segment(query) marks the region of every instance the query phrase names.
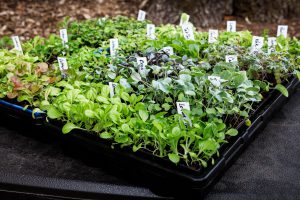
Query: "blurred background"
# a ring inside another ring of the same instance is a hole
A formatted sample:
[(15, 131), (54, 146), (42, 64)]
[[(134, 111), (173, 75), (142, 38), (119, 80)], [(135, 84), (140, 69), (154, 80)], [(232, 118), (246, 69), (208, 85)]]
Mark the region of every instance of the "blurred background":
[(52, 33), (57, 33), (57, 25), (64, 17), (69, 16), (73, 19), (81, 20), (106, 16), (124, 15), (136, 18), (139, 9), (145, 10), (147, 14), (146, 18), (152, 20), (155, 24), (166, 23), (179, 23), (180, 13), (185, 12), (191, 15), (190, 21), (200, 30), (205, 30), (209, 28), (225, 29), (227, 20), (237, 20), (237, 30), (248, 29), (257, 35), (268, 29), (270, 34), (275, 34), (278, 24), (285, 24), (289, 25), (289, 35), (292, 36), (300, 37), (300, 0), (0, 0), (0, 37), (5, 36), (18, 35), (23, 39), (27, 39), (37, 35), (46, 36)]

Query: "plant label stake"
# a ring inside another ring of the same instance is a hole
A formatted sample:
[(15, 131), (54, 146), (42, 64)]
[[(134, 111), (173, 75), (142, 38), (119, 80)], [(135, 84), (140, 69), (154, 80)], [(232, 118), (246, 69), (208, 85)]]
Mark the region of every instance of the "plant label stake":
[(237, 57), (237, 55), (227, 55), (226, 54), (225, 59), (227, 63), (238, 62)]
[(210, 29), (208, 35), (209, 33), (208, 42), (209, 43), (213, 43), (217, 41), (218, 35), (218, 30), (214, 30)]
[(155, 38), (155, 25), (153, 24), (147, 24), (147, 37), (150, 39), (154, 40)]
[(12, 38), (14, 46), (15, 49), (23, 54), (23, 52), (19, 37), (20, 36), (12, 36)]
[(179, 26), (180, 25), (181, 27), (184, 23), (188, 23), (189, 21), (190, 16), (184, 13), (182, 13), (180, 20)]
[(193, 28), (192, 24), (188, 23), (183, 23), (181, 27), (182, 27), (183, 34), (185, 39), (188, 40), (194, 40), (194, 37)]
[(110, 54), (112, 57), (116, 56), (116, 50), (119, 46), (118, 41), (118, 39), (110, 39)]
[(227, 32), (236, 32), (236, 21), (227, 21)]
[[(176, 102), (177, 110), (178, 114), (182, 115), (184, 119), (188, 121), (191, 127), (191, 125), (192, 125), (190, 120), (187, 115), (183, 112), (184, 108), (186, 110), (190, 110), (190, 107), (189, 102)], [(187, 127), (187, 123), (185, 122), (184, 123)]]
[(146, 12), (142, 10), (139, 10), (137, 20), (140, 21), (144, 21), (145, 20)]
[(276, 43), (277, 45), (276, 38), (274, 37), (269, 37), (268, 40), (268, 54), (274, 53), (276, 50)]
[(141, 74), (145, 72), (147, 63), (147, 58), (145, 57), (138, 57), (136, 58), (137, 60), (139, 73)]
[(174, 55), (174, 51), (173, 48), (168, 46), (169, 47), (163, 47), (163, 49), (162, 49), (165, 53), (169, 55), (169, 56)]
[(115, 94), (115, 88), (117, 85), (117, 83), (111, 82), (109, 82), (110, 94), (110, 98), (114, 98), (113, 97)]
[(254, 53), (255, 54), (259, 52), (262, 48), (263, 47), (264, 39), (263, 37), (253, 36), (252, 40), (251, 53)]
[(98, 23), (101, 27), (103, 24), (106, 20), (106, 18), (104, 17), (98, 19)]
[(287, 38), (288, 26), (286, 25), (278, 25), (277, 32), (277, 37), (281, 35), (282, 35), (286, 38)]
[(57, 57), (58, 62), (60, 70), (62, 73), (63, 78), (67, 77), (66, 76), (65, 71), (68, 70), (68, 66), (67, 61), (65, 57)]
[(68, 40), (67, 29), (60, 29), (60, 38), (62, 39), (62, 43), (64, 47), (68, 48), (67, 41), (68, 43)]

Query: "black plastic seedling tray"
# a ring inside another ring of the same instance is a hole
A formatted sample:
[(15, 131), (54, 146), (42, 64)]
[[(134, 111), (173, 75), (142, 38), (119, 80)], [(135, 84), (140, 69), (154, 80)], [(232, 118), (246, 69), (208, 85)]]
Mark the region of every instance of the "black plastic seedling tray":
[[(220, 147), (220, 156), (215, 158), (215, 164), (204, 169), (195, 170), (182, 165), (175, 165), (166, 159), (156, 157), (147, 152), (139, 152), (133, 153), (131, 149), (127, 148), (120, 148), (116, 147), (112, 150), (110, 142), (102, 140), (97, 136), (85, 131), (79, 130), (75, 130), (63, 137), (66, 142), (84, 150), (100, 155), (94, 158), (100, 159), (105, 157), (112, 166), (122, 166), (130, 174), (139, 174), (134, 176), (143, 181), (155, 191), (162, 195), (173, 195), (178, 196), (197, 193), (198, 194), (205, 195), (213, 184), (220, 176), (234, 161), (254, 138), (255, 134), (264, 128), (272, 116), (288, 99), (277, 91), (273, 91), (258, 107), (252, 115), (252, 125), (249, 127), (245, 126), (243, 121), (239, 126), (239, 135), (235, 137), (229, 138), (229, 143)], [(298, 83), (298, 79), (294, 78), (285, 86), (291, 96)], [(61, 126), (54, 123), (47, 123), (46, 126), (61, 134)]]
[[(155, 157), (151, 154), (144, 152), (133, 153), (130, 149), (125, 148), (121, 149), (118, 148), (112, 149), (110, 143), (102, 140), (98, 137), (83, 131), (78, 131), (65, 135), (61, 134), (60, 126), (48, 123), (45, 124), (49, 133), (62, 139), (64, 145), (68, 148), (82, 152), (86, 159), (97, 160), (101, 160), (109, 166), (117, 175), (124, 176), (138, 182), (146, 185), (158, 194), (168, 196), (179, 196), (184, 195), (186, 198), (187, 192), (191, 195), (195, 193), (204, 194), (208, 192), (210, 187), (220, 176), (235, 160), (252, 140), (257, 132), (263, 129), (273, 115), (288, 99), (274, 90), (260, 105), (254, 113), (251, 127), (246, 127), (241, 124), (239, 128), (240, 132), (238, 136), (230, 138), (228, 145), (223, 145), (220, 151), (220, 156), (215, 159), (215, 165), (209, 167), (205, 169), (198, 170), (193, 170), (184, 166), (177, 166), (171, 163), (167, 160)], [(83, 194), (90, 196), (96, 195), (95, 191), (87, 191), (80, 188), (71, 188), (74, 194), (78, 194), (78, 199)], [(291, 96), (298, 82), (298, 79), (293, 79), (290, 83), (286, 86)], [(70, 196), (70, 191), (61, 190), (64, 196)], [(118, 169), (121, 165), (124, 170), (122, 174)]]

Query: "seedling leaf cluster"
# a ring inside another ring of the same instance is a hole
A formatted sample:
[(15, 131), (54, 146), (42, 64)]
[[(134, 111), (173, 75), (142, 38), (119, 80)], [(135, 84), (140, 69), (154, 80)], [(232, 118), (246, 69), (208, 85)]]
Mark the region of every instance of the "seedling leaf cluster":
[[(102, 140), (109, 140), (114, 148), (131, 148), (133, 152), (146, 151), (156, 156), (167, 159), (176, 164), (180, 163), (193, 168), (205, 167), (214, 161), (221, 145), (227, 143), (228, 139), (239, 134), (237, 128), (239, 124), (244, 123), (249, 126), (252, 113), (263, 99), (273, 90), (279, 90), (284, 96), (289, 96), (284, 84), (293, 75), (300, 77), (299, 63), (300, 42), (295, 38), (277, 37), (276, 51), (268, 54), (267, 35), (263, 35), (265, 40), (262, 50), (253, 54), (251, 48), (253, 35), (248, 31), (232, 32), (220, 31), (216, 42), (208, 44), (208, 33), (194, 31), (195, 40), (185, 40), (181, 27), (173, 25), (161, 25), (155, 28), (155, 39), (146, 37), (146, 27), (151, 21), (139, 21), (121, 16), (111, 19), (104, 18), (79, 22), (71, 22), (67, 19), (61, 23), (61, 27), (68, 30), (68, 44), (62, 44), (61, 38), (54, 34), (45, 39), (38, 36), (22, 44), (23, 52), (1, 48), (0, 53), (0, 98), (12, 101), (35, 110), (47, 112), (48, 121), (63, 124), (61, 133), (70, 134), (76, 130), (83, 130), (90, 134), (98, 135)], [(61, 71), (56, 57), (65, 57), (68, 63), (68, 70)], [(110, 55), (110, 41), (117, 37), (119, 44), (115, 55)], [(188, 102), (191, 109), (183, 109), (182, 114), (178, 112), (177, 102)], [(227, 55), (235, 55), (238, 61), (226, 62)], [(137, 62), (138, 58), (146, 58), (146, 66)], [(166, 51), (166, 47), (173, 49), (173, 53)]]

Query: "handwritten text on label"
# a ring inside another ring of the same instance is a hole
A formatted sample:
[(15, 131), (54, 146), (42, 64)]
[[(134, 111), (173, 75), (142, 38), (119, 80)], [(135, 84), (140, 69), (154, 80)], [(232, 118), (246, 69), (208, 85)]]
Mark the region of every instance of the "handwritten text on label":
[[(190, 110), (190, 107), (189, 102), (176, 102), (177, 110), (178, 114), (182, 115), (185, 120), (188, 121), (190, 126), (192, 126), (191, 120), (188, 117), (183, 111), (184, 110)], [(187, 124), (188, 123), (184, 122), (185, 126), (187, 126)]]
[(57, 57), (58, 62), (59, 66), (59, 67), (62, 72), (68, 69), (68, 66), (67, 61), (65, 57)]
[(169, 47), (163, 47), (163, 49), (162, 50), (170, 56), (170, 55), (174, 55), (174, 51), (173, 48), (168, 46)]
[(271, 37), (269, 38), (268, 39), (268, 54), (270, 54), (276, 51), (276, 42), (277, 44), (276, 39), (275, 37)]
[(189, 110), (190, 110), (190, 107), (189, 102), (176, 102), (177, 107), (177, 111), (179, 115), (180, 114), (184, 116), (185, 117), (186, 117), (183, 112), (184, 109)]
[(287, 37), (288, 27), (287, 25), (279, 25), (277, 31), (277, 36), (283, 35), (285, 38)]
[(140, 21), (144, 21), (145, 20), (146, 12), (142, 10), (140, 10), (139, 9), (138, 16), (137, 20)]
[(147, 62), (147, 58), (145, 57), (137, 57), (136, 60), (137, 58), (138, 68), (140, 73), (143, 73), (146, 69)]
[(226, 54), (225, 59), (227, 63), (235, 62), (239, 61), (237, 59), (237, 55), (227, 55)]
[(110, 39), (110, 54), (111, 56), (115, 56), (116, 55), (116, 51), (119, 46), (118, 39)]
[(109, 82), (110, 94), (110, 96), (112, 99), (115, 94), (115, 88), (117, 85), (117, 83), (111, 82)]
[(230, 32), (236, 32), (236, 21), (227, 21), (227, 31)]
[(251, 51), (252, 53), (256, 53), (260, 51), (263, 46), (264, 40), (264, 38), (263, 37), (253, 36), (252, 41)]
[(22, 53), (23, 53), (22, 48), (19, 37), (17, 36), (12, 36), (12, 40), (13, 40), (14, 47), (16, 50), (21, 52)]
[(67, 29), (61, 29), (60, 32), (60, 37), (62, 40), (62, 44), (65, 46), (68, 41)]
[(155, 39), (155, 25), (153, 24), (147, 24), (147, 37), (153, 40)]
[(188, 23), (184, 23), (183, 25), (182, 23), (182, 29), (184, 37), (186, 40), (194, 40), (194, 37), (193, 28), (192, 24)]
[(209, 33), (208, 42), (209, 43), (213, 43), (217, 41), (218, 35), (218, 30), (216, 30), (210, 29), (208, 35)]
[(218, 76), (208, 76), (208, 79), (214, 86), (219, 87), (221, 84), (221, 78)]

